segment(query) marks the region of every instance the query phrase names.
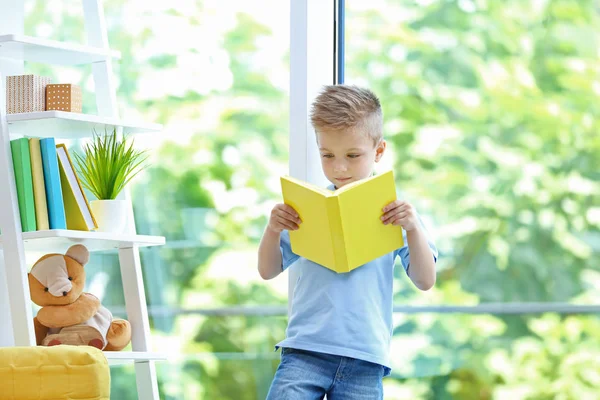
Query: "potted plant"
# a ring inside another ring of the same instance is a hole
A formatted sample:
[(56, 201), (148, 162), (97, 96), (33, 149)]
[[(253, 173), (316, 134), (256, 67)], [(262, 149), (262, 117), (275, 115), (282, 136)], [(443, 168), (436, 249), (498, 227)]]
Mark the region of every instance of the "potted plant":
[(134, 149), (132, 140), (128, 143), (127, 138), (118, 139), (116, 128), (111, 132), (106, 132), (102, 135), (94, 134), (91, 142), (84, 147), (84, 156), (75, 153), (75, 159), (79, 170), (82, 184), (98, 199), (90, 202), (90, 206), (97, 222), (99, 231), (119, 233), (123, 232), (127, 224), (127, 217), (130, 206), (126, 200), (117, 199), (117, 197), (134, 176), (147, 166), (145, 162), (147, 158), (146, 152)]

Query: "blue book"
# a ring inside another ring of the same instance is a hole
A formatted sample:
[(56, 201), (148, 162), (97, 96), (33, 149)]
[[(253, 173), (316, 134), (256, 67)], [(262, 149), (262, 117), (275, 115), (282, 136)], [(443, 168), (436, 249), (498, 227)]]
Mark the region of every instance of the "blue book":
[(63, 197), (57, 157), (56, 146), (54, 138), (45, 138), (40, 140), (40, 145), (42, 160), (45, 185), (48, 210), (49, 225), (50, 229), (67, 229)]

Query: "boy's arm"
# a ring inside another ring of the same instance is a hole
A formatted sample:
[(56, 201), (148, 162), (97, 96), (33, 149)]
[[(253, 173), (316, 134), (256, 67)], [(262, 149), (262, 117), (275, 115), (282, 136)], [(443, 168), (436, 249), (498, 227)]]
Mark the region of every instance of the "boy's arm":
[(383, 210), (384, 214), (381, 218), (384, 224), (401, 225), (406, 232), (408, 247), (408, 254), (410, 254), (410, 260), (407, 272), (412, 282), (421, 290), (426, 291), (432, 288), (436, 281), (435, 257), (428, 242), (426, 233), (420, 222), (415, 209), (410, 203), (401, 200), (397, 200), (387, 205)]
[(270, 230), (267, 226), (260, 243), (258, 255), (258, 270), (261, 277), (266, 280), (272, 279), (279, 275), (282, 271), (282, 257), (279, 245), (280, 243), (280, 233)]
[(280, 239), (282, 230), (297, 230), (301, 221), (296, 211), (291, 207), (285, 204), (276, 204), (271, 213), (270, 218), (260, 243), (258, 255), (258, 268), (260, 276), (266, 280), (272, 279), (279, 275), (283, 269), (282, 256), (280, 246)]
[(417, 225), (416, 229), (406, 232), (407, 239), (410, 257), (410, 264), (408, 270), (408, 275), (417, 288), (425, 291), (431, 289), (434, 285), (436, 281), (436, 276), (435, 259), (427, 240), (425, 233), (421, 227)]

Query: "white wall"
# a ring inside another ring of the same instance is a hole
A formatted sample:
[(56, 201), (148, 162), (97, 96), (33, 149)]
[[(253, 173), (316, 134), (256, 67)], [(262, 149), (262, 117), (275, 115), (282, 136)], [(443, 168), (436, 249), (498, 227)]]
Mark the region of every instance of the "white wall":
[[(314, 132), (310, 124), (309, 115), (310, 105), (324, 84), (334, 84), (334, 12), (333, 1), (315, 0), (290, 0), (290, 137), (289, 148), (290, 158), (289, 167), (291, 176), (325, 187), (328, 183), (320, 167), (320, 160)], [(289, 294), (292, 294), (294, 282), (298, 279), (292, 267), (289, 271)]]

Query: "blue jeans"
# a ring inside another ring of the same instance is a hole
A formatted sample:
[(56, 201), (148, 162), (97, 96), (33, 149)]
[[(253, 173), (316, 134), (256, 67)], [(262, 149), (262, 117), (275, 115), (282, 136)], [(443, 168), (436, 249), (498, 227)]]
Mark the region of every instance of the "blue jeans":
[(328, 400), (378, 400), (383, 399), (383, 390), (382, 381), (384, 373), (384, 366), (352, 358), (288, 348), (282, 348), (281, 361), (270, 388), (267, 400), (300, 400), (323, 399), (326, 394)]

